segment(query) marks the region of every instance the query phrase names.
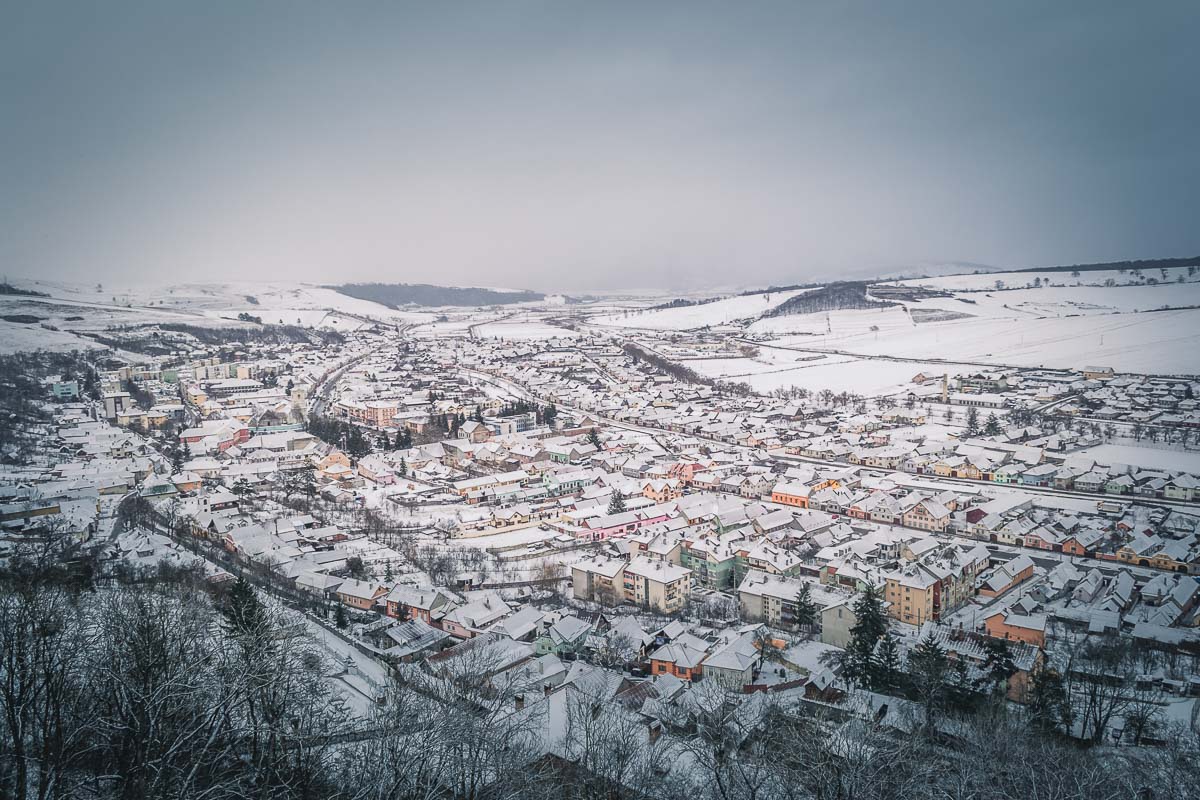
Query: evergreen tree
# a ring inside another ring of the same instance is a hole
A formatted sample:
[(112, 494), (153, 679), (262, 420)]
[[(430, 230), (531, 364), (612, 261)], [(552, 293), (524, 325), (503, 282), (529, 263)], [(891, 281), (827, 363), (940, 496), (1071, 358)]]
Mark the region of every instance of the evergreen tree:
[(356, 426), (350, 424), (346, 433), (346, 451), (352, 458), (360, 458), (370, 452), (370, 445), (360, 429)]
[(335, 626), (339, 629), (345, 629), (348, 624), (348, 620), (344, 606), (340, 603), (338, 603), (335, 608), (335, 619), (334, 617)]
[(963, 708), (969, 708), (973, 705), (974, 693), (974, 688), (968, 666), (964, 658), (956, 658), (950, 660), (950, 666), (946, 681), (947, 689), (948, 705)]
[(407, 463), (405, 459), (401, 459), (398, 469), (398, 471), (401, 477), (407, 477), (408, 473), (408, 467)]
[(925, 708), (925, 727), (932, 729), (943, 704), (946, 693), (946, 682), (950, 672), (950, 665), (946, 650), (931, 636), (926, 636), (910, 653), (908, 659), (908, 673), (916, 694)]
[(816, 622), (817, 607), (811, 596), (810, 585), (806, 582), (802, 585), (795, 602), (795, 616), (796, 624), (803, 629), (809, 629)]
[(607, 514), (612, 515), (622, 513), (627, 510), (625, 502), (623, 497), (618, 490), (614, 490), (610, 499), (607, 509)]
[(391, 442), (386, 432), (380, 435), (379, 443), (378, 447), (381, 452), (391, 450)]
[(1057, 733), (1062, 728), (1070, 725), (1072, 717), (1068, 698), (1061, 675), (1051, 668), (1041, 665), (1032, 672), (1027, 708), (1033, 727), (1046, 734)]
[(316, 494), (317, 482), (313, 469), (306, 469), (301, 472), (299, 480), (299, 486), (305, 495), (310, 499)]
[(86, 371), (83, 383), (83, 393), (87, 396), (95, 400), (101, 399), (101, 392), (98, 374), (94, 368), (90, 367)]
[(994, 412), (989, 414), (985, 422), (984, 431), (987, 435), (992, 436), (999, 435), (1002, 431), (1000, 423), (995, 413)]
[(223, 612), (227, 621), (227, 626), (230, 631), (237, 634), (250, 634), (260, 630), (267, 619), (265, 609), (253, 588), (243, 577), (239, 577), (230, 590)]
[(979, 434), (978, 415), (977, 407), (971, 406), (967, 412), (965, 433), (968, 438), (977, 436)]
[(176, 447), (171, 450), (170, 458), (172, 470), (173, 473), (177, 474), (183, 472), (183, 456), (181, 450)]
[(865, 688), (869, 688), (874, 684), (875, 672), (875, 648), (887, 629), (881, 601), (877, 588), (868, 584), (856, 600), (853, 609), (856, 621), (850, 632), (850, 638), (845, 655), (845, 673), (847, 677)]
[(558, 414), (555, 404), (551, 403), (542, 410), (542, 421), (549, 426), (553, 426)]
[(893, 692), (900, 686), (901, 680), (900, 660), (897, 643), (894, 635), (889, 628), (880, 640), (872, 664), (872, 690), (885, 693)]
[(1008, 641), (987, 636), (981, 644), (985, 652), (984, 674), (980, 679), (979, 683), (988, 687), (995, 697), (1004, 698), (1009, 678), (1018, 671), (1012, 657)]
[(483, 425), (484, 421), (482, 410), (482, 407), (477, 405), (474, 413), (473, 420), (478, 423)]
[(597, 428), (593, 428), (588, 431), (587, 438), (588, 443), (595, 447), (598, 451), (602, 450), (602, 445)]

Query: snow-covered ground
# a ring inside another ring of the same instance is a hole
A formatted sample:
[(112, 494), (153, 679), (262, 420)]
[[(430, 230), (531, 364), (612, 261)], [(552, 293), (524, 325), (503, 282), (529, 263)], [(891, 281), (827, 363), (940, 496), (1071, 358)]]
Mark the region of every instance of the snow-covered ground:
[(576, 338), (579, 334), (572, 330), (540, 321), (532, 320), (519, 322), (501, 322), (478, 326), (475, 330), (477, 337), (516, 341), (541, 340), (559, 338)]
[(204, 320), (236, 319), (239, 313), (245, 312), (271, 323), (351, 328), (361, 324), (363, 318), (399, 323), (430, 321), (435, 317), (431, 312), (394, 310), (373, 302), (350, 297), (324, 287), (300, 283), (266, 282), (197, 283), (169, 285), (140, 284), (135, 286), (94, 285), (36, 280), (14, 280), (16, 286), (49, 294), (55, 304), (71, 303), (95, 309), (139, 314), (143, 323), (160, 321), (155, 314), (170, 315), (169, 321), (204, 324)]
[(825, 351), (1024, 366), (1075, 367), (1095, 363), (1109, 365), (1119, 371), (1159, 374), (1200, 374), (1200, 310), (1189, 310), (1051, 317), (1016, 312), (1010, 317), (980, 317), (918, 324), (901, 307), (879, 311), (839, 311), (762, 320), (749, 327), (751, 334), (776, 334), (773, 343)]
[(454, 545), (481, 549), (514, 547), (518, 545), (547, 541), (557, 535), (554, 531), (544, 530), (533, 524), (532, 526), (509, 530), (491, 532), (485, 535), (460, 537), (451, 540)]
[(66, 352), (74, 350), (85, 350), (101, 347), (97, 343), (66, 331), (49, 331), (36, 324), (29, 325), (0, 321), (0, 354), (9, 354), (18, 352), (44, 350), (58, 352)]
[(420, 339), (429, 339), (459, 337), (468, 337), (471, 326), (487, 318), (485, 317), (473, 319), (467, 316), (459, 318), (450, 317), (422, 323), (410, 330), (410, 335)]
[(1144, 269), (1140, 277), (1131, 271), (1110, 270), (1080, 271), (1078, 277), (1068, 272), (1024, 272), (965, 274), (903, 280), (894, 282), (901, 285), (922, 286), (953, 291), (970, 291), (994, 288), (998, 280), (1008, 287), (1025, 286), (1037, 280), (1054, 285), (1077, 286), (1102, 286), (1110, 279), (1119, 286), (1140, 284), (1152, 278), (1162, 283), (1175, 283), (1181, 275), (1185, 281), (1200, 281), (1200, 273), (1189, 274), (1188, 268), (1167, 268), (1165, 276), (1157, 269)]
[[(394, 310), (314, 285), (280, 282), (259, 282), (122, 287), (19, 280), (14, 284), (51, 294), (49, 298), (0, 297), (0, 315), (30, 315), (39, 319), (31, 324), (0, 321), (0, 352), (43, 348), (61, 350), (93, 346), (76, 332), (98, 332), (117, 325), (177, 322), (204, 325), (236, 325), (239, 312), (259, 317), (265, 322), (353, 330), (376, 321), (413, 326), (408, 334), (419, 337), (480, 336), (521, 342), (576, 335), (550, 321), (565, 312), (588, 315), (582, 326), (602, 332), (623, 329), (678, 331), (745, 323), (745, 335), (772, 344), (827, 355), (827, 360), (813, 361), (763, 347), (756, 364), (719, 360), (689, 362), (705, 375), (746, 381), (760, 391), (793, 385), (871, 393), (889, 389), (919, 371), (953, 371), (979, 364), (1062, 367), (1101, 363), (1122, 371), (1153, 374), (1200, 374), (1200, 275), (1173, 268), (1164, 279), (1158, 270), (1147, 270), (1140, 279), (1131, 272), (1031, 273), (964, 275), (904, 281), (957, 293), (874, 310), (844, 310), (761, 319), (762, 315), (804, 290), (729, 296), (711, 303), (650, 311), (647, 300), (606, 301), (571, 307), (544, 303), (484, 309)], [(1036, 279), (1052, 284), (1035, 288), (995, 290), (997, 279), (1009, 286), (1024, 286)], [(861, 359), (882, 356), (912, 359), (909, 365)]]
[[(1084, 273), (1076, 280), (1067, 273), (956, 276), (905, 282), (958, 292), (954, 296), (929, 298), (875, 310), (843, 310), (761, 319), (748, 326), (747, 335), (768, 338), (776, 344), (845, 353), (1021, 366), (1077, 367), (1086, 363), (1105, 363), (1120, 371), (1163, 374), (1200, 373), (1200, 275), (1188, 275), (1186, 269), (1172, 270), (1156, 285), (1137, 283), (1131, 273), (1106, 272)], [(1056, 284), (1037, 288), (995, 290), (996, 280), (1023, 286), (1036, 278)], [(1117, 286), (1102, 285), (1111, 278)]]
[(968, 372), (972, 369), (969, 365), (940, 363), (922, 363), (808, 353), (762, 347), (758, 357), (697, 360), (690, 360), (686, 364), (704, 376), (747, 383), (757, 392), (768, 393), (777, 388), (800, 387), (815, 391), (827, 388), (867, 395), (892, 394), (909, 385), (917, 373)]
[(709, 326), (722, 325), (736, 320), (753, 319), (758, 317), (789, 299), (808, 290), (792, 290), (731, 297), (713, 302), (676, 308), (627, 312), (617, 315), (596, 317), (591, 320), (594, 324), (654, 330), (688, 330)]
[(1191, 473), (1200, 473), (1200, 451), (1190, 451), (1143, 446), (1114, 444), (1102, 444), (1080, 453), (1102, 464), (1111, 464), (1116, 463), (1176, 471), (1185, 471)]
[(903, 303), (913, 312), (944, 310), (986, 318), (1052, 317), (1144, 311), (1200, 306), (1200, 283), (1192, 283), (1110, 287), (1098, 286), (1058, 286), (1000, 291), (988, 291), (957, 294), (953, 297), (935, 297)]

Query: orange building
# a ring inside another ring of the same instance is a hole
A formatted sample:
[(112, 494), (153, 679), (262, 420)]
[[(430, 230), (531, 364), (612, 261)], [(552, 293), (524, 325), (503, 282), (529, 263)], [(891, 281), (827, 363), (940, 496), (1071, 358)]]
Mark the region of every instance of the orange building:
[(1046, 619), (1044, 615), (1021, 615), (1005, 610), (996, 612), (984, 618), (985, 630), (990, 637), (1022, 642), (1041, 648), (1045, 647), (1045, 637)]
[(801, 508), (808, 508), (808, 501), (812, 488), (806, 484), (792, 482), (776, 485), (772, 491), (771, 498), (773, 502)]

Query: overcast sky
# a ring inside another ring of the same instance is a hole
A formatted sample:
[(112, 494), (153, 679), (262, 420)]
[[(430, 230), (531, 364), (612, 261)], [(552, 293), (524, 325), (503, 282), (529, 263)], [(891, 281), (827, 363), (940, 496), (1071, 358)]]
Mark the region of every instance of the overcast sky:
[(1200, 2), (1029, 2), (729, 3), (497, 2), (459, 3), (71, 2), (0, 0), (0, 259), (7, 275), (110, 282), (255, 279), (372, 280), (559, 289), (702, 288), (870, 274), (915, 265), (958, 261), (1006, 267), (1200, 254)]

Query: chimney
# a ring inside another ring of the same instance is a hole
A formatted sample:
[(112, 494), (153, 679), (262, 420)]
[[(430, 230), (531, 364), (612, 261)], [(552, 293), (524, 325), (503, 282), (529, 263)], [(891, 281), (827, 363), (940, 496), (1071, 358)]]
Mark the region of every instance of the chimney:
[(523, 709), (525, 705), (525, 699), (523, 694), (517, 694), (514, 698), (515, 709), (519, 711)]
[(661, 722), (657, 720), (653, 720), (648, 723), (648, 739), (650, 744), (654, 743), (660, 738), (662, 731)]

